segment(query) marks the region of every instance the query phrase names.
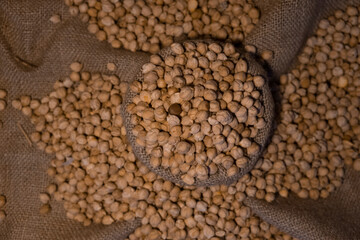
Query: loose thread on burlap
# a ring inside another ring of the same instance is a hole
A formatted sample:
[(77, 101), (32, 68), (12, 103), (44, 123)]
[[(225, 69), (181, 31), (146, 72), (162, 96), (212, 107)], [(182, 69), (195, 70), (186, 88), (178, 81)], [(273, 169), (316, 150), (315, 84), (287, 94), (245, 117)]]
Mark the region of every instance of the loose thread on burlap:
[(17, 122), (17, 125), (20, 130), (23, 134), (29, 144), (30, 148), (32, 145), (32, 143), (28, 135), (20, 123), (21, 122)]

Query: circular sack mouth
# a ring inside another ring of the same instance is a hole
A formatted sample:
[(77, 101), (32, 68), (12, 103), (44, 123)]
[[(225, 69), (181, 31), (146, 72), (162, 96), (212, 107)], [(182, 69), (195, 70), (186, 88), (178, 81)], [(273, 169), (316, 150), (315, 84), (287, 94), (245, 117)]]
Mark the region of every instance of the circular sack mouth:
[(224, 184), (228, 185), (242, 177), (252, 169), (261, 155), (271, 134), (274, 115), (274, 104), (268, 83), (266, 71), (255, 59), (252, 55), (236, 48), (230, 43), (224, 43), (211, 40), (188, 40), (181, 43), (175, 43), (156, 54), (151, 56), (149, 63), (144, 64), (142, 70), (129, 86), (122, 109), (128, 139), (137, 158), (146, 165), (149, 169), (167, 180), (181, 185), (198, 186), (207, 186)]

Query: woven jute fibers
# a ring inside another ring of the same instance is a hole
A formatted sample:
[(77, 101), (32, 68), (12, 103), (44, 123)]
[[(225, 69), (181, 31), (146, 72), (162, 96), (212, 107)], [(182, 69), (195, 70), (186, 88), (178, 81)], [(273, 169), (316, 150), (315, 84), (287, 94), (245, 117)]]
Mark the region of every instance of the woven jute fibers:
[[(0, 112), (0, 120), (4, 122), (4, 126), (0, 130), (0, 194), (6, 195), (7, 203), (4, 209), (7, 215), (6, 219), (0, 226), (0, 239), (120, 239), (124, 238), (137, 227), (139, 222), (113, 224), (107, 227), (100, 225), (95, 225), (87, 228), (72, 220), (67, 219), (61, 203), (52, 203), (53, 211), (44, 217), (39, 214), (40, 203), (39, 198), (39, 193), (44, 191), (47, 185), (52, 180), (47, 178), (46, 173), (51, 157), (37, 150), (35, 146), (30, 147), (17, 126), (18, 121), (30, 134), (33, 129), (28, 119), (19, 112), (11, 107), (11, 101), (23, 95), (30, 95), (34, 97), (41, 97), (46, 95), (52, 88), (53, 83), (69, 74), (69, 66), (74, 60), (84, 63), (86, 69), (93, 72), (106, 72), (106, 63), (111, 62), (115, 63), (118, 69), (117, 73), (123, 82), (133, 78), (142, 64), (147, 61), (148, 55), (139, 53), (135, 54), (122, 50), (115, 50), (106, 44), (99, 43), (94, 36), (87, 32), (87, 26), (76, 18), (71, 18), (67, 15), (68, 9), (62, 0), (12, 1), (0, 1), (0, 88), (8, 91), (8, 106), (5, 111)], [(48, 20), (54, 14), (59, 14), (63, 17), (63, 22), (55, 25)]]
[[(237, 49), (241, 56), (239, 57), (247, 60), (249, 68), (249, 73), (253, 75), (261, 75), (266, 79), (266, 83), (262, 89), (260, 89), (261, 95), (260, 99), (265, 109), (264, 115), (264, 119), (266, 123), (265, 127), (259, 131), (258, 135), (254, 139), (255, 142), (261, 146), (260, 151), (254, 155), (249, 157), (249, 161), (245, 167), (240, 169), (238, 173), (230, 177), (227, 176), (226, 169), (220, 166), (218, 172), (207, 179), (202, 181), (196, 180), (193, 186), (207, 186), (224, 184), (228, 185), (239, 179), (253, 168), (266, 145), (272, 131), (274, 114), (274, 104), (271, 92), (270, 91), (267, 78), (267, 73), (259, 63), (255, 60), (253, 56)], [(122, 112), (123, 112), (124, 120), (127, 131), (128, 140), (131, 144), (137, 158), (141, 161), (151, 170), (165, 179), (181, 185), (186, 185), (182, 179), (180, 174), (174, 176), (169, 169), (166, 169), (160, 166), (156, 167), (151, 166), (150, 161), (150, 155), (146, 154), (145, 147), (142, 147), (136, 144), (136, 137), (133, 135), (132, 130), (134, 126), (131, 122), (131, 114), (126, 111), (127, 106), (132, 103), (132, 99), (136, 96), (136, 93), (132, 92), (129, 87), (125, 100)], [(159, 54), (163, 59), (172, 54), (171, 48), (169, 47), (162, 50)], [(215, 41), (205, 39), (203, 40), (191, 40), (191, 42), (205, 42), (210, 44)], [(137, 76), (137, 80), (141, 82), (143, 81), (143, 76), (141, 73)]]

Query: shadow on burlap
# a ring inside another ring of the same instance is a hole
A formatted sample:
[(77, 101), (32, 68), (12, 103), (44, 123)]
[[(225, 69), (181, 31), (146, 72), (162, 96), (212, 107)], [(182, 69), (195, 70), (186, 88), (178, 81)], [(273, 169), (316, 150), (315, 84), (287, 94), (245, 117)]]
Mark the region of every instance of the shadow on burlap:
[[(25, 94), (35, 97), (45, 96), (52, 88), (54, 82), (69, 74), (69, 64), (74, 61), (81, 61), (89, 71), (107, 73), (106, 63), (113, 62), (119, 67), (117, 73), (122, 81), (132, 81), (140, 69), (141, 65), (148, 60), (148, 54), (111, 49), (110, 45), (98, 43), (95, 37), (88, 33), (85, 25), (77, 19), (68, 17), (68, 9), (61, 0), (21, 0), (17, 1), (5, 0), (0, 3), (0, 87), (9, 91), (8, 102)], [(4, 223), (0, 224), (0, 239), (121, 239), (128, 235), (138, 225), (134, 223), (124, 224), (120, 223), (109, 226), (96, 225), (86, 228), (75, 222), (66, 218), (63, 208), (60, 203), (52, 203), (53, 210), (48, 216), (40, 216), (39, 211), (41, 204), (38, 197), (50, 181), (46, 175), (46, 170), (51, 158), (35, 148), (29, 146), (16, 124), (19, 120), (28, 133), (33, 132), (30, 122), (19, 112), (10, 107), (0, 113), (0, 120), (4, 122), (4, 127), (0, 131), (0, 194), (5, 194), (8, 200), (5, 209), (7, 216)], [(313, 31), (319, 19), (329, 14), (338, 7), (343, 7), (348, 3), (359, 4), (359, 0), (350, 1), (344, 0), (273, 0), (270, 5), (266, 0), (257, 0), (263, 15), (258, 26), (245, 42), (256, 45), (260, 50), (274, 50), (274, 59), (269, 63), (274, 75), (278, 76), (290, 67), (307, 38)], [(340, 189), (340, 193), (320, 203), (332, 208), (327, 211), (334, 211), (333, 218), (321, 211), (318, 203), (306, 206), (308, 212), (314, 214), (312, 218), (304, 217), (300, 214), (295, 218), (296, 213), (302, 213), (303, 200), (291, 198), (287, 201), (280, 200), (273, 205), (255, 201), (251, 205), (256, 213), (284, 231), (302, 239), (354, 239), (355, 230), (360, 228), (358, 210), (354, 211), (350, 199), (357, 199), (357, 209), (359, 189), (354, 184), (360, 177), (348, 173), (347, 183)], [(60, 14), (64, 22), (54, 25), (48, 20), (54, 14)], [(327, 222), (328, 227), (338, 229), (335, 234), (325, 235), (328, 228), (320, 223)], [(343, 202), (343, 209), (333, 204)], [(21, 59), (28, 64), (23, 64), (17, 59)], [(294, 224), (293, 219), (298, 219), (298, 224)]]

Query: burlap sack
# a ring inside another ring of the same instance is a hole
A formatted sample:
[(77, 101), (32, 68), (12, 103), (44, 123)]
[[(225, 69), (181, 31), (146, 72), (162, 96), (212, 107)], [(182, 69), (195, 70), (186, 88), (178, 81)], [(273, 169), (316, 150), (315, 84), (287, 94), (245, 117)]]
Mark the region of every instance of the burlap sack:
[[(274, 115), (274, 104), (271, 92), (268, 84), (267, 73), (260, 63), (255, 59), (253, 55), (246, 53), (242, 49), (238, 48), (237, 50), (248, 63), (249, 71), (252, 75), (261, 75), (266, 79), (266, 83), (263, 88), (259, 89), (261, 93), (260, 99), (263, 103), (265, 111), (264, 114), (264, 119), (266, 123), (265, 127), (261, 129), (254, 139), (255, 142), (261, 146), (259, 152), (249, 157), (249, 160), (245, 167), (240, 169), (238, 173), (230, 177), (227, 176), (226, 169), (222, 166), (218, 166), (219, 168), (218, 172), (205, 180), (195, 180), (194, 186), (208, 186), (224, 184), (229, 185), (246, 174), (253, 168), (267, 144), (272, 132)], [(136, 144), (136, 137), (133, 135), (132, 130), (134, 126), (131, 122), (131, 114), (126, 111), (127, 107), (132, 103), (132, 99), (137, 95), (129, 88), (125, 98), (124, 104), (122, 110), (124, 121), (127, 131), (127, 137), (132, 146), (134, 153), (138, 160), (142, 161), (148, 168), (168, 181), (182, 185), (187, 185), (181, 178), (181, 174), (175, 175), (171, 173), (170, 169), (166, 169), (160, 166), (156, 167), (151, 166), (150, 161), (150, 156), (146, 152), (145, 147), (142, 147)], [(161, 50), (159, 54), (163, 59), (172, 54), (170, 47)], [(203, 40), (190, 40), (197, 42), (204, 42), (209, 43), (214, 42), (213, 40), (205, 39)], [(143, 81), (143, 76), (140, 72), (136, 79), (141, 82)]]
[[(117, 73), (123, 81), (130, 81), (134, 79), (142, 64), (148, 60), (148, 55), (140, 53), (135, 54), (125, 51), (112, 49), (106, 44), (100, 44), (94, 37), (87, 33), (86, 26), (78, 20), (67, 15), (68, 9), (61, 0), (23, 0), (19, 1), (3, 0), (0, 5), (0, 88), (5, 88), (9, 93), (8, 100), (10, 101), (24, 94), (40, 97), (45, 95), (51, 90), (53, 82), (69, 73), (67, 69), (70, 63), (77, 60), (83, 62), (88, 70), (106, 72), (106, 62), (114, 62), (118, 68)], [(61, 203), (52, 203), (53, 211), (48, 216), (40, 216), (38, 212), (40, 205), (38, 194), (43, 191), (50, 180), (45, 173), (51, 157), (29, 146), (16, 124), (19, 120), (29, 133), (33, 130), (29, 122), (20, 112), (9, 107), (0, 114), (0, 119), (5, 123), (0, 132), (0, 193), (7, 196), (8, 202), (4, 208), (7, 214), (5, 222), (0, 225), (0, 239), (121, 239), (136, 227), (136, 223), (123, 224), (119, 223), (106, 227), (98, 225), (86, 228), (77, 223), (66, 218)], [(269, 49), (274, 51), (274, 58), (269, 64), (276, 77), (289, 68), (308, 36), (313, 30), (318, 20), (338, 7), (343, 7), (348, 3), (360, 4), (358, 0), (351, 1), (343, 0), (275, 0), (271, 1), (257, 0), (263, 15), (259, 25), (247, 39), (247, 43), (256, 45), (260, 50)], [(323, 211), (318, 211), (319, 206), (312, 203), (307, 208), (309, 213), (319, 213), (317, 217), (302, 217), (301, 200), (295, 199), (287, 204), (280, 200), (278, 209), (258, 202), (252, 204), (254, 211), (283, 230), (293, 234), (301, 239), (356, 239), (358, 235), (354, 229), (359, 228), (358, 216), (359, 188), (345, 183), (338, 194), (323, 202), (336, 203), (345, 202), (343, 209), (334, 204), (323, 203), (336, 213), (332, 218), (327, 215), (321, 215)], [(60, 14), (63, 18), (63, 22), (54, 26), (48, 19), (54, 14)], [(360, 177), (349, 174), (346, 181), (355, 183)], [(325, 235), (329, 228), (337, 229), (333, 235)], [(353, 199), (357, 204), (356, 209), (351, 204), (347, 199)], [(298, 222), (293, 222), (294, 214), (299, 212)], [(348, 224), (341, 224), (348, 218)], [(299, 206), (298, 211), (292, 206)], [(316, 224), (325, 222), (328, 227), (323, 224)]]

